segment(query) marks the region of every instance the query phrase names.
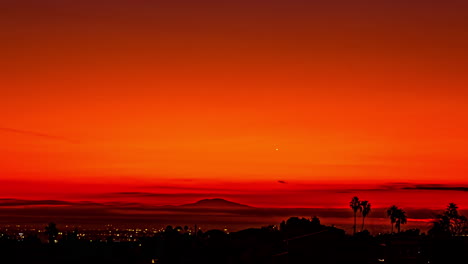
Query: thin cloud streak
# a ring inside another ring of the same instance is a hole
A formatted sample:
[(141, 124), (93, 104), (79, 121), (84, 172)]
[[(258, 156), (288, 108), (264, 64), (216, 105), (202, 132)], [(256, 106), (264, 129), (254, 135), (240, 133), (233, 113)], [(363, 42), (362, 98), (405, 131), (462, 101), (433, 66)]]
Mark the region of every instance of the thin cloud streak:
[(431, 185), (419, 185), (407, 187), (403, 187), (402, 189), (407, 190), (422, 190), (441, 191), (455, 191), (468, 192), (468, 187), (464, 186), (450, 186), (438, 184), (435, 184)]
[(70, 143), (76, 144), (80, 143), (79, 141), (63, 137), (47, 134), (38, 132), (22, 130), (4, 127), (0, 127), (0, 131), (19, 134), (32, 136), (39, 137), (47, 139), (54, 140), (64, 141)]

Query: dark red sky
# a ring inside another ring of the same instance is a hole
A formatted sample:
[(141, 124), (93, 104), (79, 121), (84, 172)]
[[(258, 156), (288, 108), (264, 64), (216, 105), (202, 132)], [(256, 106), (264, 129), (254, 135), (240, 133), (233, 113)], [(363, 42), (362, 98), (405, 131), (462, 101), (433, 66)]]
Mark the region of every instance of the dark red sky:
[[(113, 192), (155, 192), (167, 195), (150, 200), (155, 203), (183, 203), (207, 196), (217, 196), (255, 205), (282, 206), (345, 206), (351, 195), (358, 194), (383, 207), (395, 202), (403, 206), (441, 206), (452, 201), (468, 206), (466, 191), (447, 191), (446, 187), (467, 186), (468, 162), (468, 74), (467, 1), (301, 1), (297, 0), (277, 1), (2, 1), (0, 12), (2, 58), (0, 62), (0, 196), (37, 199), (48, 198), (84, 200), (129, 199), (141, 201), (141, 197), (108, 197)], [(420, 184), (437, 184), (437, 190), (403, 190), (395, 183)], [(360, 189), (379, 189), (397, 186), (385, 192), (365, 191)], [(326, 202), (316, 200), (317, 191)]]

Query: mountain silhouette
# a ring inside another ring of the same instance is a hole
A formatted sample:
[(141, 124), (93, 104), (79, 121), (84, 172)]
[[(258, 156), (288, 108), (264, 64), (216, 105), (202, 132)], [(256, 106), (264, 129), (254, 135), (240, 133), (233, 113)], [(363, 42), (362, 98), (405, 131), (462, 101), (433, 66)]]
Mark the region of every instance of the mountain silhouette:
[(236, 209), (240, 209), (253, 208), (253, 207), (246, 205), (233, 202), (229, 201), (219, 198), (216, 198), (212, 199), (206, 199), (200, 200), (194, 203), (182, 205), (178, 207), (191, 208), (216, 208), (231, 209), (229, 208)]

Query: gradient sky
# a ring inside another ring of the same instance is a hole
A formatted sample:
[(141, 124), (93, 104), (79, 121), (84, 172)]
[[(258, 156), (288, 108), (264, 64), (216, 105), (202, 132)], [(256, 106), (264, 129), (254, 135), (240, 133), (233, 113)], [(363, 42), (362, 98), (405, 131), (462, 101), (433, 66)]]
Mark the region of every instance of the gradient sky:
[[(0, 71), (0, 196), (9, 198), (100, 199), (130, 199), (101, 195), (119, 192), (154, 192), (165, 195), (152, 201), (159, 204), (191, 201), (208, 196), (218, 196), (254, 205), (277, 206), (345, 206), (352, 195), (363, 195), (381, 207), (397, 202), (404, 206), (441, 206), (452, 201), (468, 207), (467, 192), (449, 188), (468, 185), (468, 38), (467, 1), (402, 1), (398, 0), (360, 1), (250, 0), (100, 1), (4, 0), (0, 9), (1, 50)], [(401, 185), (437, 184), (428, 189), (400, 189)], [(329, 202), (319, 202), (311, 190), (319, 193)], [(391, 189), (390, 194), (375, 192), (376, 188)]]

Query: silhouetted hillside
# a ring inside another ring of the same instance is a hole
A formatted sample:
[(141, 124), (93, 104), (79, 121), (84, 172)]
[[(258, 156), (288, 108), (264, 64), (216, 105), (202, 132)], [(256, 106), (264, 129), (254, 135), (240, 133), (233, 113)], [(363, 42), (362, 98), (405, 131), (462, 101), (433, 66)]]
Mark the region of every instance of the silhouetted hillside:
[(187, 204), (179, 206), (179, 207), (192, 208), (209, 208), (236, 209), (240, 209), (253, 208), (253, 207), (229, 201), (219, 198), (215, 198), (213, 199), (205, 199), (195, 202), (196, 203)]

